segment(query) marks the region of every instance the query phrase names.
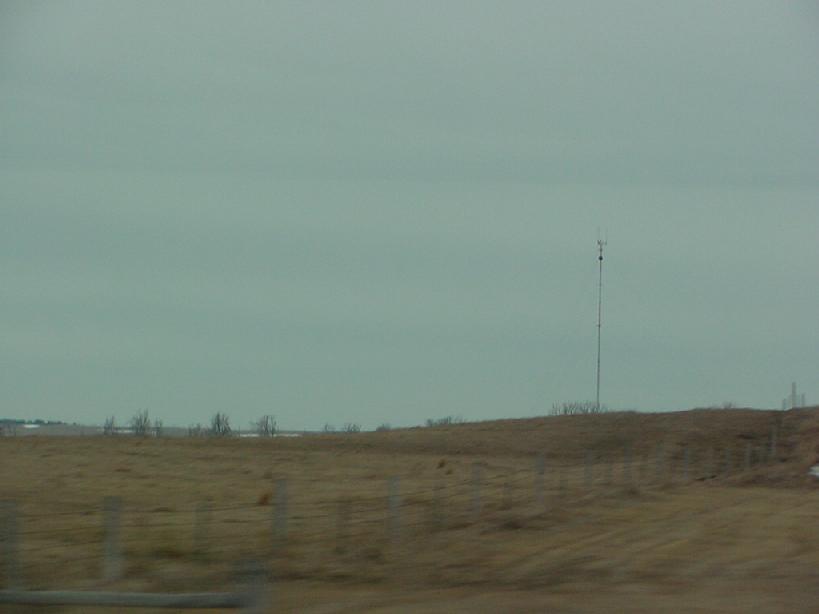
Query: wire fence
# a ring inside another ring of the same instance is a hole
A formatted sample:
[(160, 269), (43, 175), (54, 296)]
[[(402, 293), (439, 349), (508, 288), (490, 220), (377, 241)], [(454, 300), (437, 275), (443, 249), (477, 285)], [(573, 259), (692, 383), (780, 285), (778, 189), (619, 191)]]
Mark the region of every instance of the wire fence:
[[(344, 496), (316, 497), (316, 481), (292, 477), (275, 479), (270, 499), (255, 504), (207, 501), (185, 507), (142, 506), (118, 497), (106, 497), (98, 507), (79, 501), (66, 503), (64, 510), (21, 512), (19, 503), (5, 500), (1, 505), (2, 541), (0, 599), (19, 599), (13, 603), (32, 603), (47, 598), (22, 589), (48, 581), (48, 570), (69, 563), (81, 576), (94, 576), (108, 584), (120, 580), (142, 561), (177, 559), (207, 561), (223, 556), (239, 535), (252, 536), (233, 551), (245, 560), (267, 561), (289, 551), (294, 545), (314, 543), (332, 547), (332, 553), (342, 554), (356, 541), (384, 543), (387, 547), (451, 529), (470, 528), (498, 510), (520, 509), (536, 515), (555, 506), (560, 501), (618, 489), (683, 487), (691, 483), (725, 480), (773, 462), (778, 454), (775, 430), (767, 442), (720, 449), (678, 445), (672, 450), (661, 444), (651, 453), (636, 457), (628, 444), (615, 455), (588, 450), (581, 464), (551, 464), (540, 454), (524, 466), (491, 467), (484, 462), (472, 462), (468, 475), (454, 479), (440, 476), (420, 484), (406, 476), (395, 475), (385, 479), (381, 493), (361, 492), (352, 484)], [(234, 603), (238, 608), (250, 603), (245, 594), (216, 594), (212, 603)], [(62, 595), (63, 603), (79, 603), (82, 597)], [(98, 595), (101, 603), (113, 604), (119, 597)], [(190, 596), (190, 603), (206, 603), (206, 595)], [(120, 607), (140, 600), (132, 596), (117, 602)], [(151, 539), (157, 533), (174, 539)], [(288, 563), (286, 558), (279, 560), (279, 570)], [(299, 497), (297, 493), (310, 493), (311, 497)]]

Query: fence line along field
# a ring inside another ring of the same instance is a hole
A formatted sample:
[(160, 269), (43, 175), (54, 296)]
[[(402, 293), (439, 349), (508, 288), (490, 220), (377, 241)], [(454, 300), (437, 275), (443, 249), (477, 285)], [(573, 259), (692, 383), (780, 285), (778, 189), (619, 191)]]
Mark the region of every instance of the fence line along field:
[[(269, 439), (94, 437), (0, 438), (0, 498), (16, 507), (17, 558), (0, 560), (3, 588), (12, 580), (25, 589), (113, 590), (174, 593), (229, 590), (236, 585), (237, 563), (259, 561), (270, 581), (270, 611), (566, 611), (810, 612), (819, 600), (819, 491), (809, 469), (819, 461), (819, 408), (786, 411), (704, 410), (657, 414), (617, 413), (499, 421), (385, 431)], [(112, 546), (111, 503), (116, 496), (116, 542)]]

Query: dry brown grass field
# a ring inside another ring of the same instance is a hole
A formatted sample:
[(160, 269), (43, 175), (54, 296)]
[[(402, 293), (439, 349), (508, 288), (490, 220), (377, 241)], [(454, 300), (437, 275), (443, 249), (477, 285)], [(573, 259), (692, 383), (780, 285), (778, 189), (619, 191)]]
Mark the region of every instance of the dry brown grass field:
[[(26, 588), (181, 592), (227, 590), (235, 586), (237, 561), (259, 559), (270, 578), (270, 612), (819, 612), (819, 490), (808, 469), (819, 460), (819, 408), (792, 411), (704, 410), (656, 414), (621, 413), (499, 421), (373, 433), (321, 435), (270, 439), (140, 439), (133, 437), (24, 437), (0, 439), (0, 498), (17, 501), (20, 514), (21, 570)], [(122, 498), (123, 576), (118, 581), (102, 582), (102, 499), (111, 494)], [(276, 480), (288, 482), (288, 532), (279, 542), (272, 537)], [(387, 479), (399, 477), (398, 530), (388, 531)], [(543, 454), (545, 470), (543, 498), (538, 497), (538, 456)], [(209, 522), (197, 526), (197, 505), (210, 505)], [(476, 509), (473, 472), (480, 467), (480, 507)], [(630, 480), (624, 450), (631, 449)], [(776, 431), (776, 453), (771, 455), (771, 435)]]

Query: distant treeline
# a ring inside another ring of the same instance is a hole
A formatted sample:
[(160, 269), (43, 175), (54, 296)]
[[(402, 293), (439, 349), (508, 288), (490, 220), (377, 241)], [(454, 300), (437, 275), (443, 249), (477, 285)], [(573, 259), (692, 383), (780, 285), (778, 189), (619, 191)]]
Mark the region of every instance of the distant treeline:
[(37, 419), (31, 420), (12, 418), (0, 418), (0, 424), (4, 423), (9, 424), (25, 424), (48, 425), (64, 425), (68, 423), (62, 421), (58, 421)]

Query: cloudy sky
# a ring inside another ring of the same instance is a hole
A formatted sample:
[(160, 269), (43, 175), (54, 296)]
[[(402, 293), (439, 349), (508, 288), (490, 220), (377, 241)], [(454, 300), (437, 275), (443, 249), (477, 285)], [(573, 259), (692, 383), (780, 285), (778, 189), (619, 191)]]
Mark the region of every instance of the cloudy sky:
[(809, 1), (481, 2), (44, 2), (0, 2), (0, 415), (96, 422), (113, 413), (122, 422), (143, 407), (167, 423), (186, 425), (226, 410), (239, 427), (261, 414), (274, 413), (283, 428), (318, 428), (327, 423), (411, 425), (451, 413), (477, 419), (544, 414), (554, 402), (595, 398), (598, 228), (608, 239), (604, 275), (602, 401), (614, 408), (668, 410), (723, 403), (777, 408), (795, 379), (814, 403), (819, 395), (819, 8)]

